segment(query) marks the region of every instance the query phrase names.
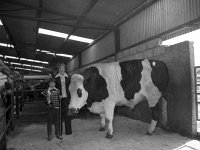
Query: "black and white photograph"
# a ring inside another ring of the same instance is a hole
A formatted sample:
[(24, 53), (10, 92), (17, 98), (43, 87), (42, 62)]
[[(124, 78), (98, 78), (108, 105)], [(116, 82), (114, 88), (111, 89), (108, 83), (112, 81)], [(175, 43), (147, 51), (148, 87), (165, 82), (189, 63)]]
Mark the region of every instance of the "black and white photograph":
[(200, 150), (200, 0), (0, 0), (0, 150)]

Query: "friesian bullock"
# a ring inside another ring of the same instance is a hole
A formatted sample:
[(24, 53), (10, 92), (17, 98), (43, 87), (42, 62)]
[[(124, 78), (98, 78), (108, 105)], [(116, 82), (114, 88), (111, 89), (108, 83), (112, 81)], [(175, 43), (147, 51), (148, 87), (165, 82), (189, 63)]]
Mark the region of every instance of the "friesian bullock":
[[(92, 113), (100, 114), (101, 118), (101, 124), (100, 131), (105, 130), (105, 119), (109, 120), (108, 121), (108, 128), (106, 138), (113, 138), (113, 123), (114, 109), (116, 105), (119, 106), (123, 105), (127, 106), (132, 109), (139, 103), (143, 100), (147, 100), (149, 105), (151, 109), (151, 114), (152, 118), (147, 134), (151, 135), (154, 131), (156, 127), (159, 115), (158, 114), (158, 103), (160, 98), (163, 102), (163, 111), (167, 112), (166, 111), (167, 101), (162, 97), (167, 88), (169, 79), (168, 70), (166, 66), (163, 62), (155, 60), (149, 59), (138, 59), (129, 61), (95, 64), (94, 66), (90, 67), (85, 70), (80, 74), (76, 74), (72, 75), (70, 84), (69, 89), (71, 96), (69, 107), (69, 113), (77, 113), (85, 104)], [(163, 120), (166, 122), (166, 112)]]

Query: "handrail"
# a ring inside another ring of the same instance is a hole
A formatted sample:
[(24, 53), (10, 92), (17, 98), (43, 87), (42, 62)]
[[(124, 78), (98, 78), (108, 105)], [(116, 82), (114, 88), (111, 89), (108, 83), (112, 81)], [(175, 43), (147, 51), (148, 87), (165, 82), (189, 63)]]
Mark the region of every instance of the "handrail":
[[(6, 109), (2, 111), (2, 115), (0, 117), (0, 123), (2, 120), (3, 124), (3, 130), (0, 134), (0, 142), (2, 142), (2, 140), (6, 140), (6, 133), (8, 129), (8, 127), (11, 127), (12, 130), (13, 126), (12, 124), (13, 118), (13, 112), (14, 104), (13, 106), (14, 102), (14, 93), (12, 89), (12, 91), (10, 99), (7, 99), (11, 102), (9, 106), (6, 106)], [(5, 117), (8, 111), (9, 113), (10, 111), (10, 114), (8, 118), (9, 120), (8, 119), (8, 123), (6, 120), (7, 118)], [(6, 144), (7, 143), (3, 144), (6, 148)], [(12, 88), (13, 89), (13, 85)]]
[(4, 114), (0, 116), (0, 122), (6, 114), (8, 110), (12, 107), (11, 103), (10, 106), (9, 105), (3, 113)]
[(0, 141), (5, 133), (6, 130), (7, 132), (7, 130), (10, 125), (13, 118), (13, 115), (6, 125), (5, 129), (4, 130), (0, 135)]
[(37, 89), (35, 90), (25, 90), (14, 92), (17, 93), (25, 93), (34, 92), (38, 92), (46, 90), (47, 89)]

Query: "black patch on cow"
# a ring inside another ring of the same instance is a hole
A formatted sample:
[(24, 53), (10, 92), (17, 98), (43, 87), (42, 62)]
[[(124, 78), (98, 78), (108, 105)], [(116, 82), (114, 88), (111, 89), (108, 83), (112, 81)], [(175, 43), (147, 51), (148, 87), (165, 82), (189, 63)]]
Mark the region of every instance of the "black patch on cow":
[(168, 70), (166, 65), (163, 62), (155, 60), (149, 60), (152, 70), (151, 75), (152, 80), (154, 84), (159, 90), (159, 91), (163, 93), (164, 92), (165, 92), (168, 86), (169, 78)]
[(87, 69), (86, 69), (82, 74), (84, 78), (83, 85), (85, 89), (88, 93), (87, 106), (89, 107), (91, 106), (93, 102), (100, 102), (104, 99), (108, 97), (108, 95), (107, 84), (105, 80), (99, 73), (98, 69), (95, 67), (91, 67)]
[(133, 99), (135, 94), (136, 93), (140, 91), (141, 87), (141, 86), (139, 82), (140, 81), (142, 76), (141, 74), (143, 67), (141, 62), (143, 61), (141, 60), (133, 60), (129, 61), (119, 62), (119, 64), (121, 68), (122, 79), (121, 82), (122, 89), (124, 90), (125, 98), (128, 100)]
[(77, 93), (78, 97), (82, 97), (82, 91), (79, 87), (77, 90)]

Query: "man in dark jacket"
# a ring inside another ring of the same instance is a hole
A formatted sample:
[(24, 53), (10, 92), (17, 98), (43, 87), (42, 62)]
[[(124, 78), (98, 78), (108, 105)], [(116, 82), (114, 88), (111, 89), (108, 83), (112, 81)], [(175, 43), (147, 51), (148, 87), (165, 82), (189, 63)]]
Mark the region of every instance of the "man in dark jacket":
[[(71, 123), (71, 118), (72, 117), (68, 116), (68, 108), (70, 100), (70, 95), (68, 87), (69, 87), (70, 82), (70, 78), (65, 72), (65, 65), (64, 63), (60, 63), (59, 65), (58, 63), (58, 71), (59, 71), (57, 75), (55, 76), (56, 82), (56, 89), (57, 87), (60, 91), (62, 96), (61, 101), (61, 106), (62, 118), (62, 122), (64, 119), (65, 123), (65, 134), (68, 135), (72, 134)], [(61, 127), (62, 128), (62, 124)], [(60, 130), (62, 131), (62, 129)]]

